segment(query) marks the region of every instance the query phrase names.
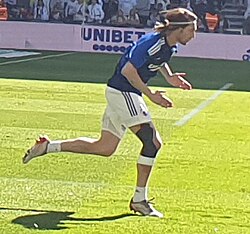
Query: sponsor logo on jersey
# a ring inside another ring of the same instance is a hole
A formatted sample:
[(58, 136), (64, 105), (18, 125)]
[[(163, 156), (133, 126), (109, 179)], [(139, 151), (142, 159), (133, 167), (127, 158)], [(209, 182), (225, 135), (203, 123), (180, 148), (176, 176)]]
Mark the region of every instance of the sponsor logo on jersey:
[(153, 72), (156, 71), (157, 71), (166, 63), (164, 62), (162, 63), (157, 65), (155, 64), (150, 64), (148, 65), (148, 69)]

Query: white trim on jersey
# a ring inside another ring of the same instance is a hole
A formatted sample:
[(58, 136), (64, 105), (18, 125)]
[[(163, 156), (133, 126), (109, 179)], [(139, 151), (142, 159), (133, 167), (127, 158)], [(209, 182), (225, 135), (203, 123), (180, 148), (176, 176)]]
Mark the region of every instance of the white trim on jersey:
[(149, 55), (151, 56), (157, 53), (161, 48), (161, 46), (165, 44), (165, 38), (160, 38), (148, 51)]
[(133, 45), (131, 49), (130, 50), (129, 54), (129, 58), (132, 58), (132, 54), (135, 49), (137, 45), (137, 43), (133, 43)]

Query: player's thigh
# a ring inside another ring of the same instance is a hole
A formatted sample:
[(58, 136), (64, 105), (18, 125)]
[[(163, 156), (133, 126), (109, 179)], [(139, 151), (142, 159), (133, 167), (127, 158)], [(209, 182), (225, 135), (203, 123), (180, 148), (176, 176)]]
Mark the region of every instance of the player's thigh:
[(110, 154), (114, 153), (119, 144), (121, 139), (115, 135), (111, 132), (106, 130), (102, 130), (101, 133), (100, 139), (98, 140), (98, 144), (100, 148), (107, 152), (110, 152)]

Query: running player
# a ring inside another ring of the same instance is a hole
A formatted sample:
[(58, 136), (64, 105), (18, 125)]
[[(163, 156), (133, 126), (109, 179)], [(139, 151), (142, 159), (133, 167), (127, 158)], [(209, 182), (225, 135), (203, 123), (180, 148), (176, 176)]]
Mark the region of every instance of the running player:
[(143, 215), (162, 217), (164, 215), (155, 209), (148, 199), (147, 195), (147, 191), (150, 174), (158, 153), (162, 145), (161, 138), (153, 123), (147, 107), (142, 97), (142, 94), (147, 96), (154, 103), (165, 108), (172, 108), (173, 102), (160, 91), (153, 91), (147, 86), (147, 82), (160, 71), (167, 82), (173, 86), (188, 90), (192, 89), (191, 84), (183, 78), (186, 73), (173, 73), (169, 67), (168, 62), (174, 52), (176, 52), (178, 43), (184, 45), (195, 37), (195, 32), (197, 28), (197, 16), (185, 8), (177, 8), (168, 11), (162, 12), (162, 20), (155, 25), (155, 32), (149, 33), (145, 35), (131, 45), (121, 58), (117, 65), (113, 76), (109, 79), (106, 90), (107, 107), (103, 116), (103, 121), (101, 135), (99, 139), (82, 138), (67, 140), (52, 141), (46, 136), (40, 137), (36, 144), (28, 150), (23, 159), (23, 163), (27, 163), (32, 159), (49, 153), (66, 152), (100, 155), (106, 157), (111, 156), (115, 151), (127, 129), (130, 129), (138, 138), (142, 143), (142, 147), (137, 164), (137, 180), (135, 192), (130, 202), (130, 209)]

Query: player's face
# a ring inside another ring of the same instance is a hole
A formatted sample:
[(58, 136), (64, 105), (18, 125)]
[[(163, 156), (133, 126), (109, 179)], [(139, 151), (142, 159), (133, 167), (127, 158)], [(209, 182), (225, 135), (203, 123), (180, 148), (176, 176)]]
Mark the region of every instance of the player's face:
[(178, 41), (180, 44), (185, 45), (192, 39), (194, 38), (196, 33), (197, 27), (195, 24), (190, 24), (192, 25), (189, 25), (184, 28), (182, 28), (179, 30)]

